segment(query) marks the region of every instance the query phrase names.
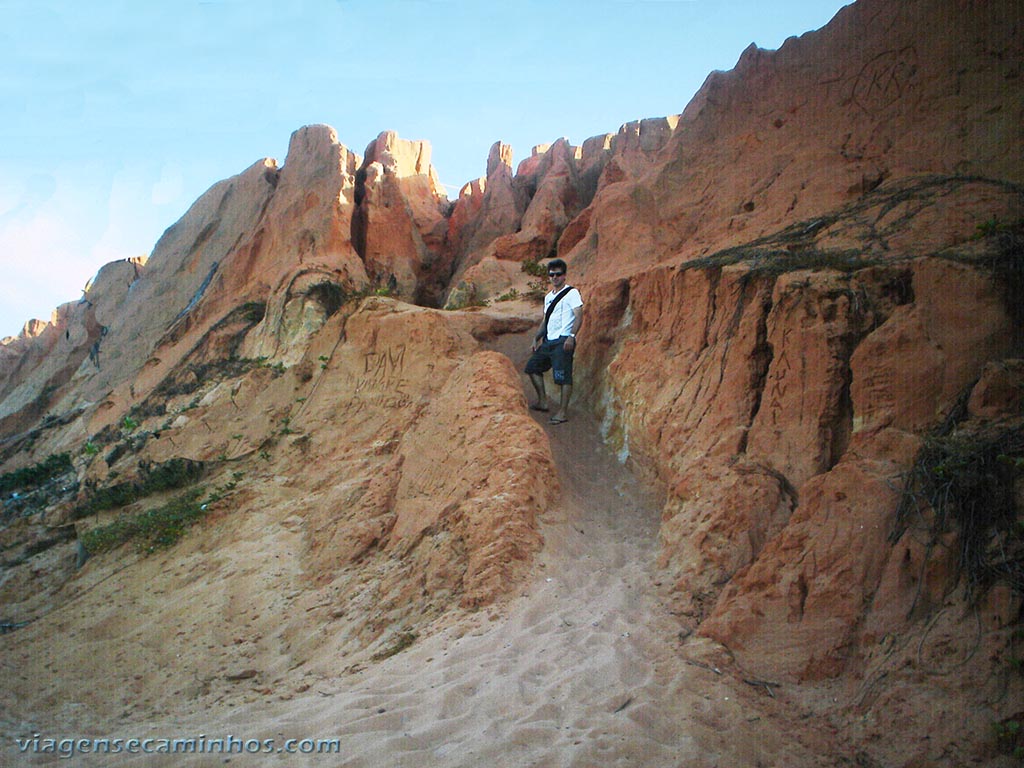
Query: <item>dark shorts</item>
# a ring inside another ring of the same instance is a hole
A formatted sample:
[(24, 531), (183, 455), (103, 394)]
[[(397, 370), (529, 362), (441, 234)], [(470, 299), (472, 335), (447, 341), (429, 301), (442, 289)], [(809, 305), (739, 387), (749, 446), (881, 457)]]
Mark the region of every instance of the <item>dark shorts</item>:
[(530, 357), (525, 368), (525, 374), (542, 374), (551, 369), (553, 373), (554, 383), (560, 385), (572, 385), (573, 352), (564, 350), (564, 342), (567, 337), (561, 337), (553, 341), (545, 341)]

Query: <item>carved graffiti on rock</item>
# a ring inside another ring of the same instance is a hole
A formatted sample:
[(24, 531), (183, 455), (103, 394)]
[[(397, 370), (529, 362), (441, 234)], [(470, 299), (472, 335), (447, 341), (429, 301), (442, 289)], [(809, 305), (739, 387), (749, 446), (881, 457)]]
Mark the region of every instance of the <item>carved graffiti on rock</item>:
[(381, 351), (365, 352), (362, 369), (353, 379), (352, 386), (355, 402), (389, 408), (403, 408), (411, 405), (412, 399), (406, 390), (409, 384), (404, 374), (406, 345), (388, 346)]
[(876, 56), (865, 64), (852, 82), (851, 99), (868, 114), (876, 114), (902, 98), (908, 90), (918, 68), (918, 58), (916, 49), (911, 45), (901, 49), (886, 51)]
[(788, 353), (788, 338), (793, 329), (787, 327), (783, 332), (780, 346), (782, 351), (773, 364), (774, 374), (768, 391), (769, 403), (769, 411), (773, 424), (777, 425), (783, 410), (782, 402), (790, 385), (785, 380), (788, 373), (792, 368)]

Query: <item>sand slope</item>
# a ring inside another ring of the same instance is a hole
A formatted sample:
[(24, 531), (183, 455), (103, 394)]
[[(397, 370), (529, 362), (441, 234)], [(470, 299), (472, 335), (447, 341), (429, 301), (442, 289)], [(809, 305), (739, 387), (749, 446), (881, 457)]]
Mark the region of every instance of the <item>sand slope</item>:
[[(578, 411), (570, 424), (547, 427), (558, 460), (562, 494), (543, 522), (545, 545), (533, 577), (509, 601), (445, 625), (438, 624), (406, 650), (381, 661), (368, 660), (310, 683), (267, 685), (258, 678), (237, 682), (238, 692), (200, 711), (186, 705), (140, 720), (128, 713), (117, 727), (79, 711), (74, 719), (84, 731), (60, 736), (237, 739), (235, 754), (79, 756), (74, 764), (87, 765), (265, 765), (426, 766), (735, 766), (832, 764), (830, 741), (815, 727), (793, 727), (802, 714), (783, 689), (745, 684), (720, 648), (703, 640), (686, 643), (661, 600), (653, 568), (659, 513), (633, 477), (603, 447), (595, 421)], [(277, 751), (289, 739), (340, 739), (340, 754), (286, 754)], [(237, 754), (250, 739), (275, 740), (270, 754)], [(26, 765), (67, 764), (54, 755), (18, 756)], [(255, 649), (247, 663), (257, 670), (273, 666)]]

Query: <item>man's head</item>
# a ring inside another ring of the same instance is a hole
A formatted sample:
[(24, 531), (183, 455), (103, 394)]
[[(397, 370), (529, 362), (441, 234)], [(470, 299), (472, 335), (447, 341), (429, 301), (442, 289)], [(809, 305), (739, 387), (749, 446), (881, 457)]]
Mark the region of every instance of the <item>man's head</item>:
[(567, 270), (567, 266), (564, 260), (555, 258), (548, 263), (548, 276), (557, 290), (564, 284)]

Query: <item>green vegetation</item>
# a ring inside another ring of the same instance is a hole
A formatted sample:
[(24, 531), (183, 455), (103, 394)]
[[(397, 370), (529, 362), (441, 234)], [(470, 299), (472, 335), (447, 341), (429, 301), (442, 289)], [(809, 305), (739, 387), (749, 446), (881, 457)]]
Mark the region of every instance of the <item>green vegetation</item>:
[[(285, 368), (270, 365), (265, 358), (257, 359), (231, 357), (226, 359), (202, 363), (190, 363), (177, 370), (162, 383), (149, 397), (138, 412), (143, 415), (149, 415), (155, 413), (158, 406), (177, 396), (193, 394), (203, 386), (229, 379), (238, 378), (254, 368), (266, 368), (282, 374)], [(198, 395), (184, 410), (197, 407), (200, 399)]]
[(524, 296), (526, 298), (533, 301), (543, 301), (544, 297), (548, 291), (547, 283), (543, 281), (531, 281), (528, 285), (528, 289)]
[(980, 240), (1006, 233), (1011, 233), (1018, 232), (1024, 228), (1024, 219), (1019, 219), (1012, 221), (1000, 221), (997, 215), (993, 215), (992, 217), (976, 227), (975, 233), (972, 239), (976, 240)]
[(142, 432), (132, 437), (126, 438), (115, 444), (105, 456), (105, 461), (109, 466), (113, 466), (121, 457), (128, 453), (136, 453), (141, 450), (152, 435), (150, 432)]
[(380, 661), (391, 657), (399, 653), (412, 646), (418, 637), (417, 633), (406, 631), (398, 634), (388, 647), (374, 654), (371, 658), (375, 661)]
[(250, 327), (260, 322), (264, 317), (266, 309), (266, 303), (254, 301), (245, 303), (234, 310), (225, 320), (232, 320), (237, 319), (243, 321)]
[(90, 556), (109, 551), (131, 540), (136, 541), (139, 551), (149, 552), (175, 544), (206, 512), (207, 504), (202, 502), (203, 488), (194, 488), (164, 505), (135, 515), (122, 515), (110, 523), (90, 529), (80, 536), (80, 541)]
[[(878, 252), (866, 247), (830, 249), (821, 247), (830, 240), (822, 235), (855, 233), (857, 221), (878, 220), (903, 209), (903, 214), (888, 217), (884, 226), (871, 233), (855, 236), (877, 240), (906, 226), (920, 206), (927, 205), (966, 184), (991, 183), (998, 188), (1008, 188), (1005, 184), (973, 177), (951, 176), (935, 176), (883, 185), (843, 207), (816, 218), (796, 222), (780, 230), (735, 247), (728, 248), (682, 264), (681, 269), (713, 269), (741, 263), (748, 266), (755, 275), (777, 276), (791, 271), (829, 269), (847, 273), (881, 264), (892, 265), (901, 261), (893, 254), (871, 255)], [(935, 254), (936, 257), (990, 268), (1005, 282), (1008, 275), (1014, 278), (1013, 285), (1019, 289), (1024, 283), (1024, 219), (1005, 221), (993, 216), (978, 226), (970, 240), (990, 240), (989, 254), (981, 254), (975, 249), (950, 248)], [(1016, 305), (1020, 305), (1018, 293), (1012, 295)], [(904, 208), (911, 201), (918, 205)]]
[(474, 295), (468, 296), (461, 300), (454, 301), (446, 305), (444, 309), (451, 311), (457, 311), (473, 307), (484, 307), (488, 306), (490, 302), (486, 299), (479, 298)]
[(1002, 224), (996, 223), (989, 227), (979, 227), (979, 230), (991, 230), (991, 234), (984, 236), (989, 240), (988, 255), (981, 262), (991, 270), (995, 279), (1002, 289), (1003, 299), (1010, 314), (1018, 325), (1024, 324), (1024, 303), (1020, 300), (1024, 289), (1024, 218), (1011, 223)]
[(157, 465), (146, 465), (139, 479), (120, 483), (94, 490), (88, 494), (87, 500), (73, 511), (72, 518), (77, 519), (105, 510), (118, 508), (159, 492), (181, 488), (194, 483), (201, 477), (204, 467), (202, 462), (180, 458), (176, 458)]
[(907, 480), (896, 514), (896, 527), (891, 537), (894, 542), (917, 520), (924, 522), (929, 530), (931, 546), (939, 546), (946, 532), (955, 531), (958, 535), (958, 567), (965, 578), (968, 595), (977, 598), (994, 582), (1003, 582), (1024, 595), (1024, 528), (1014, 486), (1024, 477), (1024, 427), (995, 427), (969, 434), (956, 432), (957, 411), (964, 407), (962, 402), (943, 426), (925, 441)]
[(244, 474), (240, 472), (233, 472), (231, 481), (217, 488), (204, 500), (204, 489), (200, 487), (193, 488), (159, 507), (132, 515), (122, 514), (109, 523), (91, 528), (80, 536), (81, 544), (91, 556), (112, 550), (128, 542), (135, 541), (138, 551), (147, 553), (170, 546), (180, 540), (207, 512), (208, 506), (220, 500), (233, 491)]
[(269, 363), (266, 357), (259, 357), (254, 363), (255, 366), (261, 368), (270, 370), (278, 374), (283, 374), (286, 369), (285, 364), (281, 361), (273, 364)]
[(72, 471), (73, 467), (69, 453), (53, 454), (33, 466), (0, 475), (0, 494), (6, 494), (19, 489), (37, 488), (53, 478)]
[(1012, 719), (998, 723), (992, 723), (999, 751), (1004, 754), (1009, 754), (1018, 760), (1024, 760), (1024, 732), (1019, 721)]
[(239, 480), (244, 477), (244, 473), (240, 472), (233, 472), (231, 481), (222, 486), (218, 486), (209, 496), (207, 503), (214, 503), (220, 500), (234, 490), (237, 486)]
[(503, 302), (512, 301), (518, 299), (520, 295), (517, 289), (513, 288), (512, 289), (496, 298), (495, 302)]
[(26, 546), (24, 553), (24, 557), (28, 558), (41, 553), (57, 545), (75, 538), (75, 529), (74, 525), (67, 525), (54, 529), (53, 535), (43, 537)]
[(523, 262), (520, 270), (531, 276), (545, 278), (547, 277), (547, 266), (541, 263), (537, 260), (527, 260)]
[(397, 287), (393, 287), (389, 285), (382, 285), (375, 283), (370, 283), (357, 290), (340, 293), (340, 299), (339, 308), (345, 304), (356, 301), (360, 301), (368, 297), (390, 297), (397, 296)]
[(757, 242), (750, 244), (729, 248), (708, 256), (686, 262), (681, 268), (686, 270), (697, 269), (719, 268), (742, 263), (750, 268), (745, 280), (761, 276), (778, 276), (798, 270), (817, 270), (828, 269), (848, 273), (883, 263), (879, 260), (864, 257), (860, 252), (852, 250), (825, 251), (812, 248), (787, 249), (776, 243)]

